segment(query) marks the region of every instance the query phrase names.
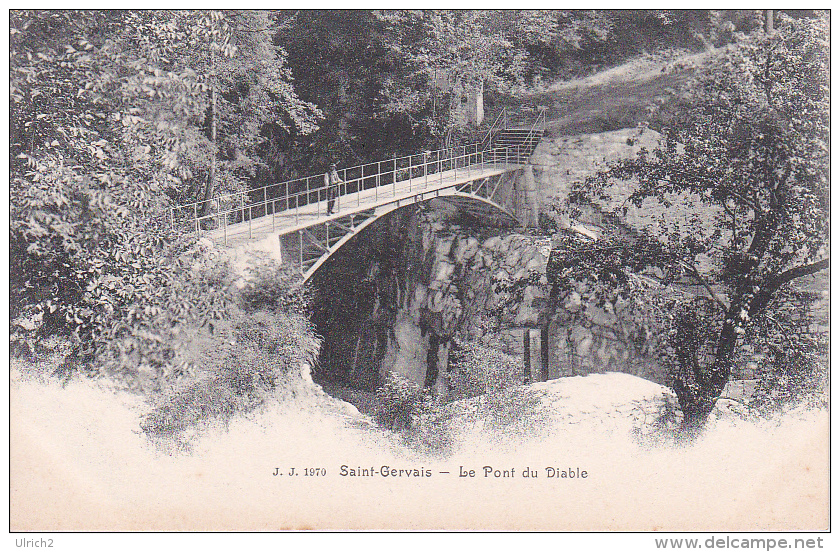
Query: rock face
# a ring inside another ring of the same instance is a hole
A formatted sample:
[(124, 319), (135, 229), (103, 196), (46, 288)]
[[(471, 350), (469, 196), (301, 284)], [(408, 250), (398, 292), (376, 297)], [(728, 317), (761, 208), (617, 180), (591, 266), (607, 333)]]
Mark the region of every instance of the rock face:
[[(448, 353), (454, 337), (461, 336), (483, 337), (487, 327), (499, 328), (539, 324), (548, 296), (544, 275), (549, 249), (547, 241), (519, 234), (502, 234), (504, 229), (482, 228), (478, 221), (468, 220), (451, 205), (442, 200), (434, 200), (422, 207), (397, 210), (373, 224), (334, 255), (312, 280), (315, 293), (313, 320), (320, 334), (325, 338), (321, 358), (325, 376), (362, 389), (375, 390), (388, 370), (445, 394), (447, 389), (444, 375), (448, 368)], [(506, 286), (530, 275), (536, 284), (509, 291)], [(496, 320), (489, 320), (484, 309), (491, 309)]]
[[(549, 239), (493, 229), (484, 229), (461, 218), (452, 207), (440, 200), (423, 209), (397, 211), (372, 225), (330, 259), (313, 281), (316, 290), (313, 320), (324, 341), (317, 376), (372, 392), (382, 383), (384, 375), (390, 370), (445, 395), (448, 391), (447, 373), (449, 351), (455, 337), (501, 343), (505, 352), (524, 358), (524, 330), (530, 328), (531, 382), (538, 379), (541, 351), (540, 328), (548, 328), (549, 378), (611, 370), (630, 373), (661, 382), (665, 380), (638, 346), (638, 334), (627, 321), (581, 302), (574, 294), (558, 305), (552, 305), (545, 270), (551, 248)], [(589, 315), (586, 322), (569, 325), (570, 315), (583, 310)]]
[[(664, 374), (646, 355), (644, 335), (631, 322), (618, 316), (622, 305), (614, 305), (610, 312), (582, 303), (579, 295), (574, 293), (553, 304), (545, 270), (552, 246), (549, 238), (484, 227), (442, 199), (400, 209), (375, 222), (335, 253), (312, 280), (315, 291), (313, 321), (325, 341), (316, 375), (360, 389), (375, 391), (389, 370), (446, 395), (447, 389), (448, 354), (454, 338), (501, 342), (505, 352), (523, 357), (527, 345), (532, 360), (531, 381), (538, 379), (544, 332), (547, 337), (549, 378), (611, 370), (625, 372), (663, 383)], [(659, 136), (651, 130), (632, 129), (595, 135), (543, 139), (521, 179), (531, 219), (557, 198), (564, 198), (574, 181), (580, 180), (610, 160), (634, 155), (641, 146), (652, 147)], [(586, 313), (585, 322), (572, 322), (576, 313)], [(526, 346), (525, 331), (531, 336)]]

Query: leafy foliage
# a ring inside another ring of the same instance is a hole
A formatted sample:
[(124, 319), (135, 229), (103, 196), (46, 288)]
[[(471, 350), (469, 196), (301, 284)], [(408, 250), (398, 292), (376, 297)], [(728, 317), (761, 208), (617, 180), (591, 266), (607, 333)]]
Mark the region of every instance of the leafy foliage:
[(310, 302), (310, 289), (301, 285), (299, 273), (295, 268), (288, 265), (282, 265), (274, 259), (266, 257), (256, 257), (251, 260), (246, 270), (244, 286), (239, 290), (238, 297), (239, 301), (246, 312), (264, 311), (287, 313), (293, 313), (303, 316), (308, 315)]
[(423, 147), (433, 147), (449, 135), (455, 123), (453, 108), (460, 103), (463, 95), (483, 83), (490, 89), (505, 89), (520, 81), (525, 61), (524, 36), (534, 34), (542, 23), (552, 22), (529, 13), (522, 15), (529, 21), (524, 29), (512, 23), (509, 16), (499, 11), (389, 10), (370, 12), (303, 11), (287, 13), (288, 27), (276, 36), (287, 53), (300, 97), (318, 105), (326, 119), (310, 141), (300, 141), (289, 153), (293, 164), (311, 171), (323, 171), (331, 162), (352, 163), (381, 159), (396, 154), (415, 153)]
[(450, 385), (452, 400), (461, 400), (484, 394), (492, 394), (517, 385), (521, 382), (522, 370), (521, 362), (515, 357), (501, 352), (498, 348), (486, 345), (477, 341), (457, 342), (450, 355), (450, 370), (447, 374)]
[(385, 110), (396, 112), (409, 110), (426, 116), (418, 122), (427, 124), (430, 134), (450, 145), (457, 117), (457, 108), (474, 90), (509, 91), (513, 85), (522, 84), (527, 64), (526, 45), (550, 35), (556, 23), (547, 13), (524, 11), (511, 18), (507, 12), (492, 10), (436, 10), (432, 11), (396, 10), (380, 14), (379, 19), (385, 25), (387, 47), (399, 57), (406, 71), (402, 78), (388, 83), (382, 90)]
[[(65, 376), (78, 367), (113, 376), (133, 388), (149, 392), (193, 370), (179, 355), (178, 344), (191, 326), (214, 329), (228, 314), (234, 301), (231, 271), (209, 251), (169, 226), (167, 211), (171, 198), (193, 200), (201, 197), (208, 172), (222, 144), (238, 162), (257, 149), (262, 121), (299, 125), (302, 131), (311, 131), (316, 112), (293, 95), (280, 51), (270, 45), (270, 29), (250, 36), (238, 47), (235, 42), (247, 24), (267, 21), (263, 15), (172, 11), (12, 11), (10, 19), (10, 211), (11, 318), (15, 321), (13, 340), (25, 343), (55, 334), (72, 338), (75, 351), (62, 367)], [(238, 90), (221, 103), (221, 128), (230, 141), (212, 142), (205, 132), (210, 89)], [(242, 64), (241, 54), (252, 55), (267, 80), (244, 83), (233, 67), (254, 78), (254, 65)], [(263, 104), (266, 110), (255, 113), (248, 105)]]
[(388, 372), (382, 387), (377, 390), (377, 399), (380, 405), (376, 415), (377, 421), (386, 428), (397, 430), (411, 428), (413, 423), (412, 418), (419, 414), (423, 405), (427, 400), (431, 400), (431, 395), (427, 389), (421, 387), (411, 380), (393, 372)]
[(232, 341), (210, 340), (210, 348), (201, 352), (202, 364), (199, 376), (175, 386), (157, 399), (153, 409), (142, 422), (142, 429), (151, 437), (168, 439), (181, 447), (188, 446), (192, 431), (214, 423), (226, 424), (236, 414), (248, 412), (283, 393), (284, 385), (302, 363), (314, 364), (319, 345), (306, 318), (274, 312), (260, 311), (239, 320), (225, 336)]
[(388, 429), (400, 433), (407, 444), (427, 453), (446, 454), (452, 445), (446, 422), (444, 402), (428, 388), (422, 388), (414, 382), (394, 372), (388, 372), (382, 386), (377, 390), (376, 397), (378, 404), (376, 419), (379, 424)]
[(402, 69), (399, 59), (385, 48), (382, 28), (373, 13), (359, 10), (347, 11), (319, 10), (287, 12), (280, 14), (286, 24), (276, 35), (276, 40), (288, 54), (289, 64), (300, 97), (317, 105), (324, 114), (324, 119), (317, 132), (306, 138), (293, 133), (284, 145), (284, 175), (293, 176), (295, 171), (307, 173), (326, 170), (332, 162), (351, 165), (361, 161), (370, 161), (417, 148), (424, 138), (422, 129), (415, 131), (408, 119), (417, 115), (416, 111), (406, 109), (388, 116), (382, 110), (382, 90), (388, 83), (399, 79)]
[(593, 317), (615, 321), (640, 357), (657, 358), (668, 352), (667, 331), (670, 318), (669, 310), (683, 297), (667, 287), (667, 283), (675, 278), (676, 274), (661, 272), (660, 266), (669, 267), (663, 261), (670, 258), (667, 249), (644, 233), (630, 235), (620, 226), (604, 223), (597, 241), (568, 231), (561, 231), (555, 235), (547, 268), (548, 277), (552, 284), (552, 300), (563, 307), (559, 314), (564, 324), (577, 323), (587, 326), (597, 322)]
[[(675, 310), (673, 314), (679, 370), (675, 387), (688, 425), (696, 428), (708, 415), (733, 370), (737, 346), (750, 326), (779, 311), (774, 300), (794, 279), (828, 267), (829, 210), (828, 195), (828, 19), (823, 17), (811, 20), (783, 18), (777, 34), (750, 38), (703, 73), (684, 96), (683, 115), (672, 128), (665, 129), (662, 144), (652, 152), (642, 150), (636, 159), (621, 161), (576, 188), (571, 198), (579, 202), (595, 201), (618, 217), (627, 214), (629, 204), (639, 208), (657, 204), (663, 207), (656, 230), (661, 247), (639, 249), (633, 255), (671, 275), (685, 271), (694, 283), (703, 286), (713, 308)], [(634, 180), (638, 183), (628, 195), (613, 186), (614, 182)], [(596, 256), (598, 271), (613, 263), (608, 257)], [(714, 355), (701, 354), (711, 336)], [(596, 244), (586, 250), (595, 253), (603, 247)]]

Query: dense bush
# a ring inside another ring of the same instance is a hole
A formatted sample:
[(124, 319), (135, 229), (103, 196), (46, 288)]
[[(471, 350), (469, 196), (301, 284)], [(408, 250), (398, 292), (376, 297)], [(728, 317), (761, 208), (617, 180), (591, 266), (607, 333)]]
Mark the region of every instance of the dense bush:
[(112, 200), (108, 194), (89, 190), (76, 202), (68, 201), (62, 209), (51, 207), (63, 202), (62, 197), (76, 192), (72, 187), (57, 184), (50, 189), (31, 187), (28, 193), (37, 198), (39, 194), (51, 198), (52, 204), (38, 207), (25, 204), (10, 229), (12, 342), (23, 353), (48, 336), (61, 336), (69, 340), (73, 350), (59, 370), (65, 378), (77, 370), (114, 377), (128, 387), (141, 391), (153, 391), (171, 377), (176, 377), (189, 368), (178, 357), (180, 338), (189, 326), (204, 326), (212, 329), (227, 313), (233, 301), (230, 274), (227, 265), (199, 245), (162, 232), (130, 215), (122, 216), (110, 210)]
[(12, 339), (23, 351), (46, 336), (64, 336), (73, 343), (72, 353), (60, 369), (65, 376), (77, 369), (113, 376), (128, 387), (146, 391), (159, 386), (162, 380), (186, 370), (177, 358), (177, 338), (185, 325), (212, 323), (229, 300), (223, 274), (195, 266), (202, 254), (193, 242), (181, 238), (166, 222), (167, 193), (175, 193), (194, 170), (197, 157), (207, 161), (207, 141), (196, 129), (204, 117), (207, 98), (194, 72), (171, 62), (162, 74), (152, 50), (170, 47), (177, 36), (156, 43), (130, 40), (126, 33), (158, 30), (153, 17), (123, 12), (44, 12), (16, 11), (11, 14), (10, 76), (10, 315), (14, 322)]
[(246, 270), (244, 286), (240, 289), (238, 296), (240, 303), (247, 312), (263, 310), (289, 312), (303, 315), (308, 313), (311, 299), (309, 288), (302, 285), (299, 272), (291, 265), (284, 265), (273, 259), (264, 255), (255, 254), (250, 260)]
[(413, 381), (393, 372), (388, 372), (382, 386), (377, 391), (376, 396), (378, 404), (376, 419), (382, 426), (392, 430), (398, 430), (410, 428), (412, 424), (412, 418), (420, 412), (424, 403), (432, 396), (429, 390), (421, 387)]
[(294, 381), (300, 377), (299, 370), (303, 364), (313, 365), (320, 344), (306, 318), (297, 315), (278, 312), (258, 311), (241, 317), (218, 337), (208, 340), (199, 351), (201, 364), (194, 378), (185, 379), (153, 400), (154, 408), (143, 420), (142, 429), (154, 438), (167, 438), (180, 445), (188, 445), (190, 431), (214, 423), (227, 423), (234, 415), (248, 412), (272, 400), (280, 399), (294, 387)]
[(290, 86), (283, 53), (271, 44), (270, 18), (255, 12), (13, 10), (10, 14), (10, 308), (13, 350), (25, 353), (47, 336), (63, 336), (74, 345), (60, 371), (66, 376), (77, 370), (112, 376), (126, 386), (145, 392), (159, 390), (191, 369), (179, 356), (179, 341), (195, 326), (215, 330), (234, 302), (230, 271), (177, 225), (177, 216), (168, 210), (173, 200), (187, 202), (202, 198), (216, 188), (243, 189), (258, 162), (262, 123), (307, 132), (313, 129), (314, 107), (299, 101)]
[(770, 415), (799, 406), (824, 408), (828, 406), (828, 385), (829, 341), (826, 320), (821, 321), (813, 306), (815, 299), (813, 294), (787, 288), (775, 299), (774, 316), (766, 318), (745, 334), (745, 341), (753, 345), (759, 356), (759, 380), (749, 403), (759, 414)]
[(388, 372), (382, 386), (377, 390), (376, 397), (378, 405), (375, 417), (378, 423), (388, 429), (401, 434), (406, 444), (425, 453), (440, 454), (449, 452), (452, 442), (446, 423), (445, 402), (429, 388), (422, 388), (415, 382), (393, 372)]
[(450, 370), (446, 375), (449, 381), (452, 399), (457, 400), (469, 398), (488, 393), (494, 393), (519, 384), (522, 380), (522, 369), (521, 362), (515, 357), (502, 352), (498, 347), (493, 347), (477, 341), (458, 341), (452, 349), (450, 357)]

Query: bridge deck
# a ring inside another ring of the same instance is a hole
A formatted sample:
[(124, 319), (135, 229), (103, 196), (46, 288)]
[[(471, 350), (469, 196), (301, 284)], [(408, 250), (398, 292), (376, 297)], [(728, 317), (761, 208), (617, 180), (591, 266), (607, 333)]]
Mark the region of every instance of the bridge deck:
[(383, 206), (417, 201), (435, 196), (441, 192), (447, 192), (470, 182), (502, 174), (521, 167), (519, 163), (489, 162), (461, 167), (419, 177), (411, 178), (355, 192), (340, 195), (335, 199), (334, 213), (326, 215), (327, 199), (290, 209), (281, 210), (256, 218), (233, 224), (226, 224), (227, 217), (220, 217), (219, 227), (206, 233), (218, 244), (230, 247), (236, 247), (248, 241), (261, 240), (271, 235), (280, 236), (346, 217)]

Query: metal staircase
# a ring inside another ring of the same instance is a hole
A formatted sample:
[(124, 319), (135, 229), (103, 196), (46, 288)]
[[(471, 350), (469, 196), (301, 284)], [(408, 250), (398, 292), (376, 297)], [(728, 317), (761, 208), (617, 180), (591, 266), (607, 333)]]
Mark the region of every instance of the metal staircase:
[(507, 108), (503, 108), (487, 132), (482, 143), (483, 148), (490, 151), (498, 151), (498, 155), (502, 154), (506, 155), (509, 162), (520, 163), (527, 163), (545, 133), (545, 110), (540, 110), (530, 125), (513, 120), (514, 116), (509, 113)]
[(519, 147), (522, 155), (528, 158), (533, 153), (544, 134), (544, 130), (540, 129), (533, 130), (525, 128), (526, 129), (511, 129), (501, 130), (496, 136), (493, 143), (493, 148), (515, 148)]

